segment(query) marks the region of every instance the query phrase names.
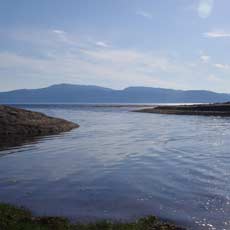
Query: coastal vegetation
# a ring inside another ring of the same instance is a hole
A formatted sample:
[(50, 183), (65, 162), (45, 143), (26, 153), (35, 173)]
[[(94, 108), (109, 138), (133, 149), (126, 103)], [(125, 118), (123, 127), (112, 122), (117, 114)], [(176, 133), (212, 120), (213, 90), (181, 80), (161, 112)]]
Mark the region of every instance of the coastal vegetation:
[(185, 229), (170, 223), (164, 222), (160, 220), (154, 216), (145, 217), (133, 222), (123, 222), (101, 221), (93, 223), (71, 223), (67, 218), (61, 217), (37, 217), (33, 216), (31, 212), (23, 208), (19, 208), (8, 204), (0, 204), (0, 229), (3, 230), (181, 230)]

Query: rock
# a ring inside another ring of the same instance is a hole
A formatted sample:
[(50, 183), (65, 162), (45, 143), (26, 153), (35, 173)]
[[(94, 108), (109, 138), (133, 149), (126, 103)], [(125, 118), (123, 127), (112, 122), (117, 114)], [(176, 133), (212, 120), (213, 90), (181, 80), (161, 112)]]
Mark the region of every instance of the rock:
[(0, 105), (0, 136), (1, 140), (4, 139), (13, 138), (18, 139), (26, 137), (30, 138), (32, 137), (48, 135), (55, 134), (62, 132), (70, 131), (72, 129), (77, 128), (80, 126), (72, 122), (67, 121), (63, 119), (50, 117), (38, 112), (35, 112), (17, 108), (12, 107), (3, 105)]
[(230, 116), (230, 102), (225, 102), (227, 103), (221, 103), (205, 104), (185, 105), (180, 105), (170, 106), (171, 105), (164, 106), (158, 106), (151, 108), (147, 108), (139, 110), (136, 110), (133, 112), (157, 113), (164, 114), (189, 115), (197, 115), (216, 116)]

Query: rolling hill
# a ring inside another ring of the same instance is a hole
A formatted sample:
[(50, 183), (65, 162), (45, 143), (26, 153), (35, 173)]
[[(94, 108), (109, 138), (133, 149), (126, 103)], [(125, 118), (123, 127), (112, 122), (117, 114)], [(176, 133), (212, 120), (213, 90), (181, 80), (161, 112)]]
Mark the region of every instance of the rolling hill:
[(179, 90), (159, 88), (143, 87), (129, 87), (122, 90), (117, 90), (95, 86), (80, 85), (64, 84), (60, 84), (54, 85), (45, 88), (35, 89), (23, 89), (6, 92), (0, 92), (0, 104), (27, 103), (198, 103), (219, 102), (223, 102), (230, 101), (230, 94), (216, 93), (211, 91), (199, 90)]

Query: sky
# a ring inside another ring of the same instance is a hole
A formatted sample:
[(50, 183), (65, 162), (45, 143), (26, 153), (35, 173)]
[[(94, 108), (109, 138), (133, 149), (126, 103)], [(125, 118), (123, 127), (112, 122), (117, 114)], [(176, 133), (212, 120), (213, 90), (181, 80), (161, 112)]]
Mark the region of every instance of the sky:
[(89, 85), (96, 85), (118, 89), (122, 89), (129, 86), (142, 86), (181, 89), (202, 89), (230, 93), (230, 0), (105, 0), (0, 0), (0, 91), (5, 91), (23, 88), (40, 88), (54, 84), (65, 83)]

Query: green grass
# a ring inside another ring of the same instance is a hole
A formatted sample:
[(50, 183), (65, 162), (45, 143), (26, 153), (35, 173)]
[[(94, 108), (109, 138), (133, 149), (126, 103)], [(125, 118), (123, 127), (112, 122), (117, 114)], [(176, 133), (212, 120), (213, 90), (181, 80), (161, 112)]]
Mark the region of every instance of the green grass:
[(157, 218), (153, 216), (145, 217), (147, 218), (142, 218), (136, 221), (131, 223), (121, 222), (99, 221), (100, 222), (81, 224), (83, 223), (70, 223), (68, 219), (61, 217), (33, 217), (30, 211), (23, 208), (18, 208), (14, 206), (6, 204), (0, 204), (0, 230), (181, 230), (185, 228), (176, 227), (175, 225), (163, 222)]

